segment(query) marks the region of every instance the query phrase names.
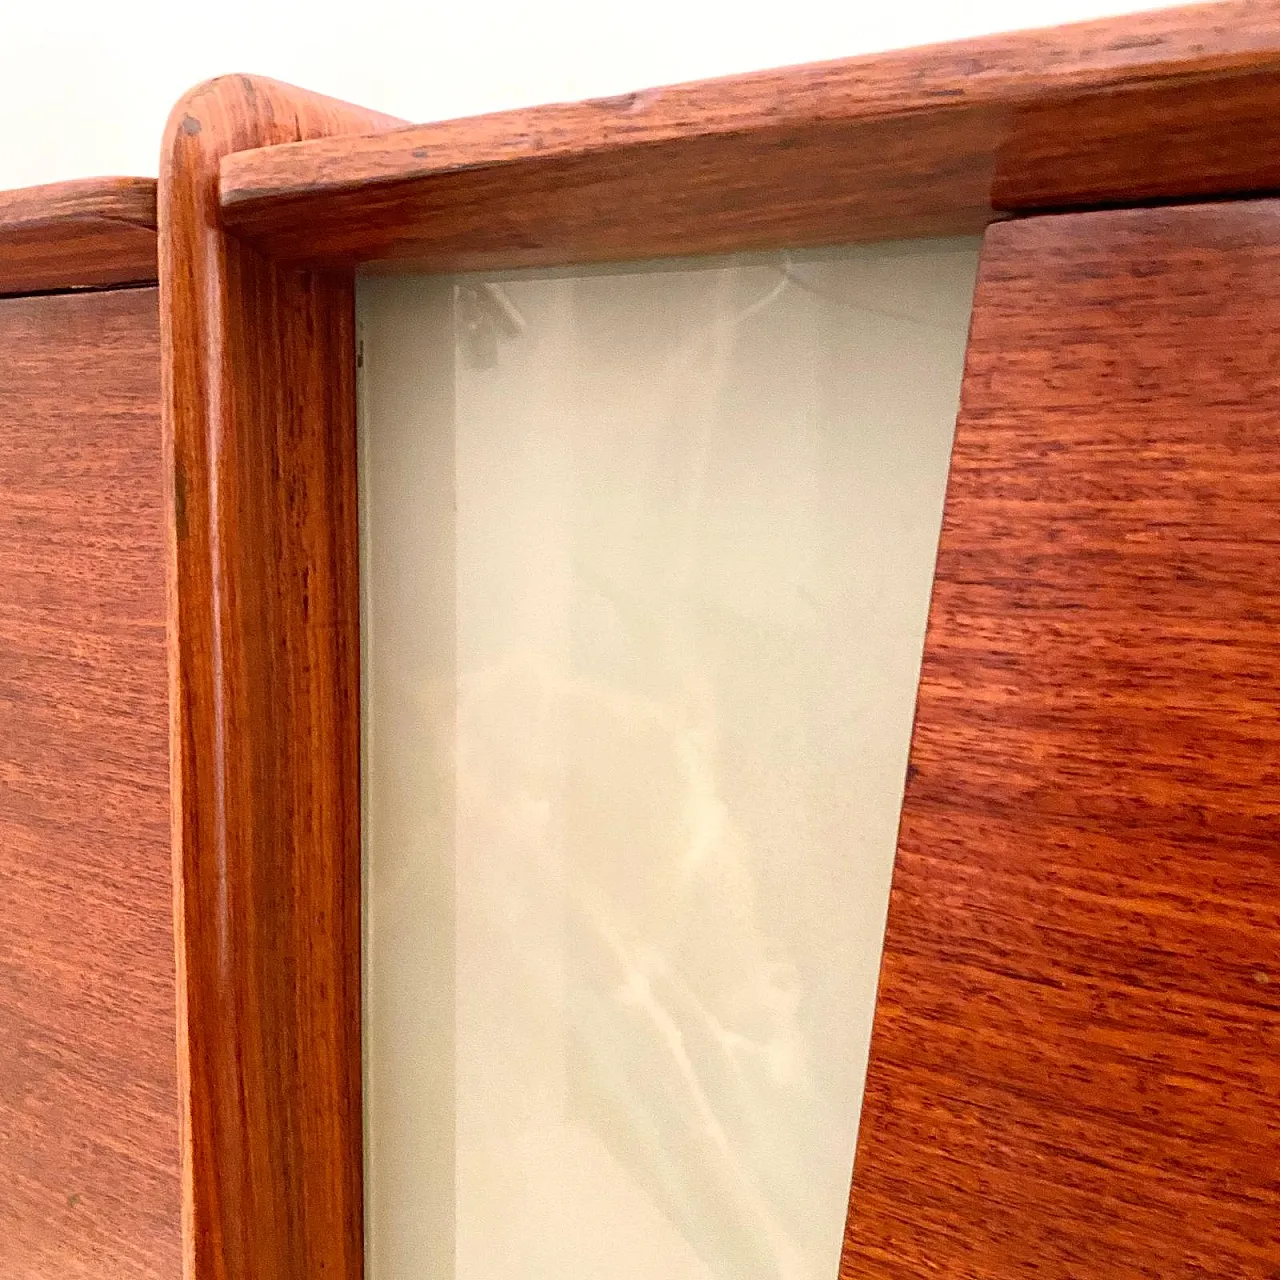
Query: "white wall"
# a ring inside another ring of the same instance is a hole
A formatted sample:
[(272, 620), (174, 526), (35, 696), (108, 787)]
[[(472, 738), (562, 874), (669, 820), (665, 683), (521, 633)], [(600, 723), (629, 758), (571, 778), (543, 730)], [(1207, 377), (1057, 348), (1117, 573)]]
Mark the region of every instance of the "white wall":
[(648, 0), (643, 6), (609, 0), (349, 0), (135, 0), (0, 0), (0, 189), (104, 173), (155, 174), (161, 132), (170, 107), (189, 86), (215, 75), (239, 70), (269, 75), (418, 121), (625, 91), (665, 83), (1165, 6), (1163, 0), (791, 0)]

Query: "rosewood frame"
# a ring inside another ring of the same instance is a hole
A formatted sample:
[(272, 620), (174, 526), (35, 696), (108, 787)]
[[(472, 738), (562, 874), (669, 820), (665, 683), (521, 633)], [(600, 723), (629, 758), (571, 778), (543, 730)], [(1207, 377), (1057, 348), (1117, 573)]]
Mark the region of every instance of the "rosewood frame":
[[(353, 302), (354, 269), (439, 271), (816, 245), (901, 236), (977, 233), (992, 222), (1031, 212), (1239, 195), (1280, 188), (1280, 0), (1229, 0), (1095, 23), (654, 90), (613, 99), (416, 127), (259, 78), (231, 76), (197, 87), (175, 107), (165, 138), (159, 193), (159, 261), (170, 570), (169, 613), (173, 835), (178, 952), (186, 1271), (191, 1280), (357, 1280), (362, 1275), (357, 588)], [(58, 287), (45, 265), (22, 272), (0, 239), (0, 291)], [(96, 283), (146, 278), (134, 238)], [(123, 218), (99, 205), (87, 216), (136, 224), (146, 197), (142, 187), (113, 190), (136, 211)], [(42, 224), (84, 230), (80, 215)]]

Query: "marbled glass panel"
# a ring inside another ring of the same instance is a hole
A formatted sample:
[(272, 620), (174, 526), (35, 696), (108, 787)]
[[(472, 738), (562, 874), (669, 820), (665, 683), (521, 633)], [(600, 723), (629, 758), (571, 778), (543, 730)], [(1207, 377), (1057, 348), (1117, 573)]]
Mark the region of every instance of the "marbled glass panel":
[(367, 1182), (372, 1280), (834, 1280), (846, 1205), (905, 766), (977, 256), (974, 241), (944, 241), (759, 259), (516, 277), (402, 278), (362, 283), (365, 642)]

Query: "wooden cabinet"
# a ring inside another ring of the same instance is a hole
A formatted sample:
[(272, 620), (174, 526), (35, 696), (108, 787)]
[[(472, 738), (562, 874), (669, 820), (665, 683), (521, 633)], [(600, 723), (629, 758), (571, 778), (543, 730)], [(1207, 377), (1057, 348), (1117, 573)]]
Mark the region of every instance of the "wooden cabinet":
[(1225, 1276), (1269, 1280), (1280, 1272), (1280, 908), (1276, 830), (1280, 593), (1274, 568), (1280, 412), (1277, 206), (1257, 197), (1280, 186), (1280, 0), (1223, 3), (436, 125), (413, 126), (267, 80), (232, 75), (195, 88), (173, 109), (156, 184), (120, 178), (1, 197), (0, 321), (0, 1276), (359, 1280), (363, 1273), (355, 271), (547, 268), (656, 255), (793, 249), (986, 230), (902, 827), (842, 1275), (983, 1280)]

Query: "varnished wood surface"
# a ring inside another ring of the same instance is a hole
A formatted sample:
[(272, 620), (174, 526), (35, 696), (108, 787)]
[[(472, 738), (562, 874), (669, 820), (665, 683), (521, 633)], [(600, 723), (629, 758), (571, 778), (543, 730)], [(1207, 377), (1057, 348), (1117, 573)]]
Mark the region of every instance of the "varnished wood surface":
[(1280, 0), (1229, 1), (639, 92), (612, 99), (515, 111), (353, 138), (325, 139), (229, 154), (222, 161), (221, 194), (227, 224), (275, 258), (311, 264), (357, 262), (443, 271), (772, 248), (971, 232), (1010, 212), (1280, 188)]
[(0, 294), (9, 295), (133, 283), (147, 283), (156, 281), (156, 182), (151, 178), (97, 178), (0, 192)]
[(156, 291), (146, 289), (0, 301), (0, 1275), (7, 1280), (175, 1280), (180, 1273), (180, 1205), (164, 630), (164, 569)]
[(1280, 202), (1244, 202), (1033, 219), (990, 229), (983, 253), (905, 800), (842, 1275), (879, 1280), (1141, 1280), (1273, 1280), (1280, 1272), (1280, 287)]
[(350, 274), (301, 274), (281, 268), (223, 234), (218, 227), (217, 162), (227, 151), (386, 125), (385, 118), (264, 80), (235, 76), (199, 86), (176, 106), (165, 137), (160, 190), (160, 284), (170, 548), (169, 620), (172, 771), (180, 1000), (180, 1080), (184, 1105), (184, 1207), (187, 1280), (358, 1280), (362, 1270), (358, 776), (358, 636), (353, 282)]

